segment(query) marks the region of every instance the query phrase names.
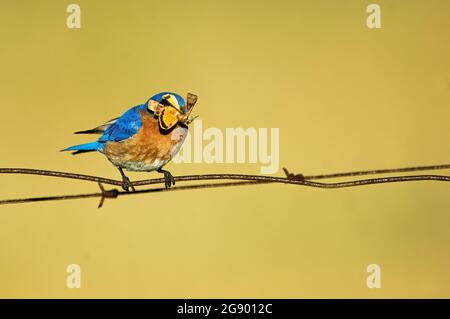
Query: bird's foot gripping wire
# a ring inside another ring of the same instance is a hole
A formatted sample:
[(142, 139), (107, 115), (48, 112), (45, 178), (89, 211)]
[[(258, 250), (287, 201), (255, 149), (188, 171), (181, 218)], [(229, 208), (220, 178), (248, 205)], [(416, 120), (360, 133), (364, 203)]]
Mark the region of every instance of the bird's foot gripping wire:
[(158, 172), (164, 174), (164, 181), (166, 189), (169, 188), (173, 185), (175, 185), (175, 180), (171, 173), (170, 172), (165, 170), (159, 169)]
[(118, 167), (120, 174), (121, 172), (122, 180), (122, 187), (125, 191), (129, 191), (131, 189), (134, 193), (135, 189), (129, 178), (125, 175), (122, 169), (122, 168)]
[(122, 188), (126, 191), (130, 191), (130, 188), (134, 193), (135, 189), (133, 185), (128, 177), (124, 177), (122, 180)]

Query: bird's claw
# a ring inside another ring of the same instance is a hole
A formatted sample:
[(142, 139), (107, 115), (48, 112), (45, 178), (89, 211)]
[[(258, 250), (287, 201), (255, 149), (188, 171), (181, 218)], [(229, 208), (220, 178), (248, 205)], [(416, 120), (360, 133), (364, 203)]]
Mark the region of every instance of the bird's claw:
[(168, 171), (162, 171), (162, 172), (164, 175), (164, 179), (165, 187), (166, 189), (172, 187), (170, 186), (175, 185), (175, 180), (171, 173)]
[(126, 192), (130, 191), (130, 188), (134, 193), (135, 189), (133, 185), (128, 177), (124, 176), (122, 180), (122, 187)]

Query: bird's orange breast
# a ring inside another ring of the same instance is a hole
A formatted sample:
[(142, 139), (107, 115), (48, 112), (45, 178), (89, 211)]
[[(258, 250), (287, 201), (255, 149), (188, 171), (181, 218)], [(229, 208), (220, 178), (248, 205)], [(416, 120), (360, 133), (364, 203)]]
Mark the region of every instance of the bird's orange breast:
[(115, 165), (129, 170), (144, 171), (148, 171), (157, 170), (169, 161), (175, 156), (182, 144), (187, 134), (188, 129), (179, 125), (166, 133), (160, 129), (158, 120), (145, 111), (140, 111), (142, 125), (139, 131), (131, 137), (125, 140), (117, 142), (110, 141), (105, 144), (103, 151), (109, 160)]

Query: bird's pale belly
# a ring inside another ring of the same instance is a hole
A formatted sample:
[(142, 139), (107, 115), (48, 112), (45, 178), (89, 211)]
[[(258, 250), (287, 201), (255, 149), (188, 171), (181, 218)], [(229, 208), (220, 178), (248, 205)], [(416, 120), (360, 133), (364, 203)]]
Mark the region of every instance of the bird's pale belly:
[(161, 134), (159, 127), (158, 121), (145, 113), (141, 113), (142, 123), (141, 129), (132, 137), (126, 140), (118, 142), (111, 141), (106, 143), (102, 151), (110, 161), (116, 166), (133, 171), (152, 171), (157, 170), (163, 166), (173, 158), (178, 152), (181, 147), (188, 132), (186, 127), (178, 126), (166, 134)]

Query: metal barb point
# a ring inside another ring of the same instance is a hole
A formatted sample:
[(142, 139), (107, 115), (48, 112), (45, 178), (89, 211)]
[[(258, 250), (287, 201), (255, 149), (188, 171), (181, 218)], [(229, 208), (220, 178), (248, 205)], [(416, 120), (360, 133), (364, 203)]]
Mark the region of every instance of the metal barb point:
[(291, 180), (295, 180), (304, 181), (305, 179), (304, 175), (302, 174), (298, 174), (290, 173), (287, 168), (283, 167), (283, 171), (285, 172), (286, 176), (287, 179)]
[(98, 208), (101, 208), (103, 205), (105, 198), (117, 198), (119, 194), (119, 191), (116, 189), (109, 190), (105, 190), (102, 184), (100, 183), (98, 183), (99, 187), (101, 191), (101, 196)]

